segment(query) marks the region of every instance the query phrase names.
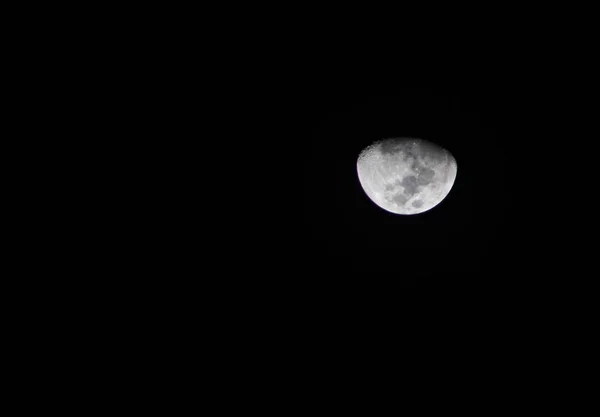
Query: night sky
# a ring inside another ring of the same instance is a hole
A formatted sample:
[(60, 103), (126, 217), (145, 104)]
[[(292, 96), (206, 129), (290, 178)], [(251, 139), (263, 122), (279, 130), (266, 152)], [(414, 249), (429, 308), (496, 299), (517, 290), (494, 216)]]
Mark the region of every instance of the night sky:
[[(512, 264), (518, 262), (524, 244), (513, 237), (517, 222), (512, 209), (511, 170), (517, 162), (510, 159), (515, 152), (514, 143), (508, 148), (506, 136), (515, 126), (517, 118), (506, 107), (506, 102), (495, 100), (476, 90), (437, 90), (433, 88), (405, 88), (388, 94), (334, 94), (322, 97), (311, 113), (309, 151), (304, 163), (304, 224), (303, 247), (307, 268), (334, 273), (355, 272), (379, 281), (383, 287), (409, 287), (432, 283), (446, 283), (475, 282), (481, 276), (495, 277), (506, 273)], [(457, 160), (458, 172), (454, 185), (448, 196), (436, 207), (422, 214), (406, 216), (390, 213), (375, 205), (363, 191), (356, 174), (356, 161), (360, 151), (377, 140), (396, 137), (410, 137), (428, 140), (449, 150)]]

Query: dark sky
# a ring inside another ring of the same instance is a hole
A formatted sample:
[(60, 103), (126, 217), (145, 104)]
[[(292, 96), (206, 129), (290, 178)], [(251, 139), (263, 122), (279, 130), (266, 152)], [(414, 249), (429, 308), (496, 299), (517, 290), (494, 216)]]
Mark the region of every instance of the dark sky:
[[(520, 260), (524, 243), (515, 239), (514, 231), (527, 214), (524, 208), (517, 219), (514, 215), (514, 172), (519, 144), (507, 139), (513, 129), (517, 129), (521, 115), (508, 107), (508, 102), (472, 89), (437, 90), (433, 88), (405, 88), (389, 94), (324, 95), (311, 113), (309, 151), (304, 163), (304, 246), (306, 263), (323, 271), (340, 271), (357, 272), (381, 281), (382, 286), (413, 286), (428, 283), (458, 283), (465, 280), (471, 282), (481, 275), (500, 276)], [(391, 137), (412, 137), (425, 139), (443, 146), (453, 154), (458, 164), (458, 174), (451, 192), (442, 203), (425, 213), (409, 216), (394, 215), (376, 206), (362, 190), (356, 172), (356, 159), (362, 149), (377, 140)]]

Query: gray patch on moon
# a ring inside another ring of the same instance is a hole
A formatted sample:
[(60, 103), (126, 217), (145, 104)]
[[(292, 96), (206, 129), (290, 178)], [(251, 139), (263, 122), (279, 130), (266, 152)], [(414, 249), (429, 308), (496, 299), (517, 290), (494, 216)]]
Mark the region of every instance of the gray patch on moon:
[(398, 185), (401, 185), (400, 181), (398, 180), (393, 183), (385, 185), (385, 190), (390, 192), (396, 189)]
[(413, 200), (412, 206), (416, 208), (418, 208), (422, 207), (423, 203), (423, 201), (421, 200), (415, 200), (414, 202)]
[(415, 159), (411, 166), (411, 168), (414, 172), (419, 173), (421, 170), (422, 166), (417, 159)]
[(404, 188), (404, 194), (409, 195), (413, 195), (417, 192), (418, 186), (417, 178), (412, 175), (411, 175), (404, 177), (401, 184)]
[(401, 194), (397, 194), (391, 199), (399, 205), (404, 205), (408, 200), (408, 198)]
[(427, 168), (423, 168), (423, 169), (419, 171), (417, 181), (419, 185), (425, 185), (431, 183), (435, 175), (435, 171), (433, 169)]

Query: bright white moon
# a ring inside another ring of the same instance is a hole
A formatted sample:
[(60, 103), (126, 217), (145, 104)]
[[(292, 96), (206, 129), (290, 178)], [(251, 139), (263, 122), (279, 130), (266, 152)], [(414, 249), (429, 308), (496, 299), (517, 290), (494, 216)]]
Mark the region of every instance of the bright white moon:
[(358, 177), (365, 192), (370, 199), (380, 207), (392, 213), (408, 215), (422, 213), (438, 205), (449, 193), (454, 183), (457, 173), (457, 164), (453, 156), (446, 150), (435, 144), (421, 139), (405, 138), (381, 140), (363, 150), (360, 154), (357, 163)]

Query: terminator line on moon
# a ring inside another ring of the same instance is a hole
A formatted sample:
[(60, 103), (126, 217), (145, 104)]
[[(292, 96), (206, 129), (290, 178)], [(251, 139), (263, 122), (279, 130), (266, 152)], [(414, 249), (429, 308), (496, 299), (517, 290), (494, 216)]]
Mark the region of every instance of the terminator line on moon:
[(449, 193), (454, 183), (457, 173), (457, 165), (456, 161), (450, 152), (439, 146), (423, 139), (407, 138), (384, 139), (373, 144), (362, 151), (359, 156), (357, 163), (358, 177), (363, 188), (368, 197), (381, 208), (396, 214), (411, 215), (428, 211), (440, 203)]

